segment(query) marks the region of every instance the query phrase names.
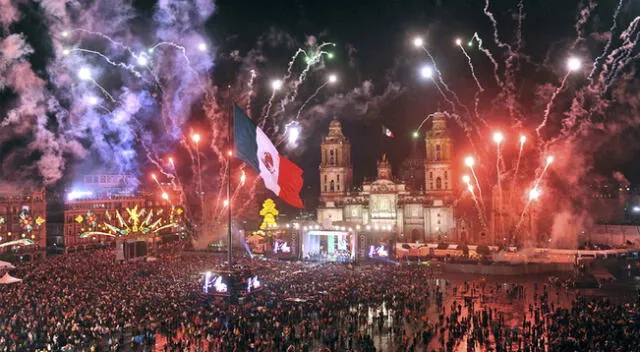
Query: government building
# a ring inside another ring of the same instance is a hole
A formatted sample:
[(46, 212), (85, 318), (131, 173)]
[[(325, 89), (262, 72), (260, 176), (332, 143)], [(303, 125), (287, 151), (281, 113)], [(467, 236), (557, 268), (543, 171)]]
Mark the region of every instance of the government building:
[(445, 114), (435, 113), (432, 117), (432, 129), (426, 133), (424, 157), (415, 146), (413, 152), (403, 165), (399, 177), (395, 177), (389, 161), (383, 154), (377, 163), (377, 174), (374, 180), (365, 180), (356, 192), (353, 183), (353, 167), (351, 161), (351, 146), (348, 138), (344, 136), (340, 122), (334, 119), (330, 124), (328, 134), (321, 143), (320, 185), (320, 202), (317, 212), (318, 223), (327, 228), (337, 224), (348, 226), (357, 226), (371, 230), (387, 230), (396, 235), (398, 242), (417, 242), (466, 241), (466, 232), (457, 230), (454, 214), (454, 176), (452, 170), (452, 141), (447, 126)]

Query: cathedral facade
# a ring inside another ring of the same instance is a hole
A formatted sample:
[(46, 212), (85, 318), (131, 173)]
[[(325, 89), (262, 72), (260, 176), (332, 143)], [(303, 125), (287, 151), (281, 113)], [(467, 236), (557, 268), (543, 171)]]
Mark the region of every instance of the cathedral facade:
[(320, 183), (320, 204), (317, 210), (318, 222), (327, 227), (336, 224), (356, 226), (372, 231), (389, 231), (395, 234), (399, 242), (427, 242), (454, 241), (458, 240), (453, 204), (454, 198), (454, 176), (452, 170), (452, 140), (447, 129), (446, 119), (443, 114), (437, 113), (432, 115), (433, 125), (426, 135), (424, 156), (420, 158), (415, 147), (409, 159), (402, 164), (399, 178), (394, 177), (389, 159), (384, 154), (377, 164), (377, 175), (374, 180), (364, 181), (357, 192), (353, 186), (353, 169), (351, 161), (351, 147), (349, 141), (343, 134), (341, 124), (337, 119), (330, 123), (328, 135), (324, 138), (321, 146)]

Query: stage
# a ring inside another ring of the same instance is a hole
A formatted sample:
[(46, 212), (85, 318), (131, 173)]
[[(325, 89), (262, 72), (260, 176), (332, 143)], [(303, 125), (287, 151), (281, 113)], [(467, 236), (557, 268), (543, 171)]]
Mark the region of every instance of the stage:
[(355, 245), (356, 247), (355, 235), (346, 231), (312, 230), (303, 233), (302, 240), (302, 259), (305, 260), (327, 262), (351, 262), (355, 261), (356, 254)]

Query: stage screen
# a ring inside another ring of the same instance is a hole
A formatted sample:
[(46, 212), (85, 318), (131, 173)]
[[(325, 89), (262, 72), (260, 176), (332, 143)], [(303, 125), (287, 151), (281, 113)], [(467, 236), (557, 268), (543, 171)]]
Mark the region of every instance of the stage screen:
[(389, 256), (389, 250), (387, 246), (383, 245), (376, 246), (372, 245), (369, 246), (368, 257), (371, 258), (388, 258)]
[(305, 232), (302, 239), (302, 251), (303, 259), (317, 261), (346, 262), (355, 260), (355, 237), (348, 232), (342, 231), (329, 231), (318, 230)]

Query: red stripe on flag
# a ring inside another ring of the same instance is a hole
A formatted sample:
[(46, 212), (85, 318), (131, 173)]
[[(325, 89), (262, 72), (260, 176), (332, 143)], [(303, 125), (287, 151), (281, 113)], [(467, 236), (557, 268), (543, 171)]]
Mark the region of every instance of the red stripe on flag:
[(303, 204), (300, 196), (300, 192), (303, 186), (303, 177), (302, 179), (303, 170), (294, 163), (280, 155), (279, 167), (278, 184), (280, 187), (280, 192), (278, 195), (282, 200), (291, 205), (299, 208), (303, 208)]

